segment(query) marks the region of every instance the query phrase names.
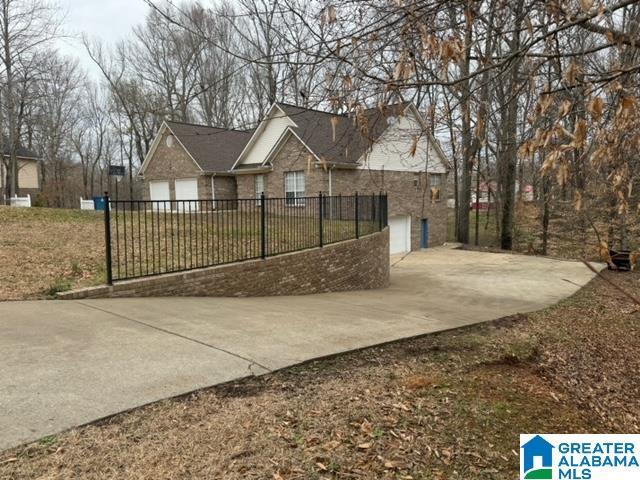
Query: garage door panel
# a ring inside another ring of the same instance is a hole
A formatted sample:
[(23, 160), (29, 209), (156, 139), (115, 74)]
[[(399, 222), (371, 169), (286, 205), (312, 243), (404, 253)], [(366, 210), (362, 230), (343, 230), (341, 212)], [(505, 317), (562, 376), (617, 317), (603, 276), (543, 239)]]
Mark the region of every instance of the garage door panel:
[(389, 217), (390, 241), (390, 253), (393, 254), (404, 253), (411, 250), (410, 238), (411, 220), (411, 216), (393, 216)]
[[(198, 200), (198, 182), (196, 178), (192, 178), (190, 179), (177, 179), (175, 182), (175, 190), (176, 200)], [(188, 202), (178, 202), (178, 211), (198, 211), (198, 202), (194, 201)]]
[[(170, 201), (170, 196), (169, 181), (153, 181), (149, 183), (150, 193), (150, 198), (152, 201), (159, 202)], [(152, 203), (152, 209), (155, 210), (163, 209), (164, 204), (158, 203)]]

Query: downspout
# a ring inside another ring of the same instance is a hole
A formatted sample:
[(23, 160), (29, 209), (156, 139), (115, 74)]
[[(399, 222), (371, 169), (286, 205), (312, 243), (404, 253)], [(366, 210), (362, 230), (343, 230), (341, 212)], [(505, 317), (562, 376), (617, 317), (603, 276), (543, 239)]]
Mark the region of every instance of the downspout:
[(330, 196), (332, 196), (332, 171), (334, 167), (333, 165), (329, 168), (328, 173), (328, 178), (329, 182), (328, 185), (329, 189), (328, 194)]

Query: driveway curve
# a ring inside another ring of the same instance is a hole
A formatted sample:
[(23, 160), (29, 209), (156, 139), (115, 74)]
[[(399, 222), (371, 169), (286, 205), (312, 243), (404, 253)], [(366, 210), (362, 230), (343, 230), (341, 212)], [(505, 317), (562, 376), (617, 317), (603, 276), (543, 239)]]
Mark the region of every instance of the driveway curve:
[(0, 303), (0, 351), (3, 357), (0, 372), (0, 450), (5, 449), (158, 400), (251, 375), (258, 375), (320, 357), (406, 338), (450, 329), (514, 314), (543, 309), (574, 293), (594, 276), (582, 263), (518, 255), (493, 254), (442, 248), (418, 252), (393, 260), (391, 287), (384, 290), (335, 293), (306, 296), (247, 298), (165, 298), (8, 302)]

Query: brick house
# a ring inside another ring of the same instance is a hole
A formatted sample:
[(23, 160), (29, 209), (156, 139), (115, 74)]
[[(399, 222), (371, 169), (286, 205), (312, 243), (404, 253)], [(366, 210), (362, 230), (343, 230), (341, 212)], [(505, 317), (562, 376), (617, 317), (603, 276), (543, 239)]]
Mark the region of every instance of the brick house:
[(144, 198), (154, 200), (182, 200), (205, 199), (232, 200), (237, 198), (235, 175), (230, 170), (243, 148), (251, 137), (251, 132), (224, 129), (184, 123), (165, 121), (161, 126), (141, 166), (139, 173), (144, 179)]
[[(297, 206), (298, 198), (323, 193), (329, 195), (353, 195), (356, 191), (366, 194), (387, 191), (389, 202), (390, 247), (392, 254), (445, 243), (447, 230), (446, 181), (448, 162), (438, 143), (428, 133), (420, 114), (412, 104), (401, 104), (381, 110), (377, 108), (363, 111), (357, 126), (353, 117), (275, 103), (253, 132), (238, 132), (165, 122), (141, 169), (148, 198), (161, 199), (159, 195), (185, 199), (178, 186), (171, 188), (190, 176), (198, 198), (219, 198), (217, 182), (223, 177), (229, 186), (223, 192), (230, 198), (256, 198), (262, 191), (269, 197), (283, 197), (292, 206)], [(178, 148), (165, 138), (171, 134), (180, 140)], [(154, 186), (154, 182), (168, 183), (160, 190)], [(194, 164), (205, 163), (208, 169), (198, 168)], [(203, 157), (199, 163), (194, 158)]]

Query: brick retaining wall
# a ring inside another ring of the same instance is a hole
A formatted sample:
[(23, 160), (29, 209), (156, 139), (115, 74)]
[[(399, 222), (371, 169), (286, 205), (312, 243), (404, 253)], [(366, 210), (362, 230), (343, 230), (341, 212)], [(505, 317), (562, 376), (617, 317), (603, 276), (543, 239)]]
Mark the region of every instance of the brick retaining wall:
[(320, 248), (316, 248), (270, 257), (264, 260), (253, 260), (183, 272), (118, 282), (112, 286), (100, 286), (59, 293), (57, 298), (68, 299), (166, 296), (205, 296), (234, 297), (257, 296), (296, 295), (341, 291), (371, 289), (388, 287), (389, 282), (389, 228), (359, 239), (349, 240)]

